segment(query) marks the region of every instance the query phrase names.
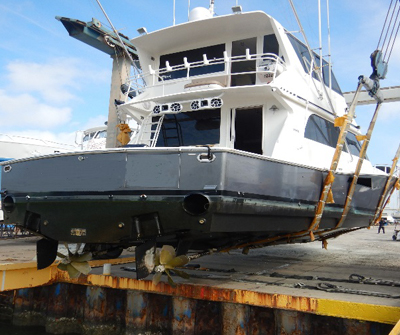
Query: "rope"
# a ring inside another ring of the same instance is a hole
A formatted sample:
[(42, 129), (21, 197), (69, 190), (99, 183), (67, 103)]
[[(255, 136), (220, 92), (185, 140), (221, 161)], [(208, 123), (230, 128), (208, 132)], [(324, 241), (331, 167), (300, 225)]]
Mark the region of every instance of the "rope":
[(379, 39), (378, 44), (376, 49), (379, 49), (379, 46), (384, 32), (387, 21), (390, 11), (391, 8), (393, 3), (393, 0), (391, 0), (391, 2), (386, 16), (383, 28), (381, 32), (380, 38)]
[[(377, 46), (377, 50), (381, 50), (383, 53), (383, 61), (387, 63), (389, 61), (393, 48), (400, 26), (399, 18), (400, 10), (400, 1), (395, 1), (393, 6), (393, 0), (391, 1), (385, 20)], [(381, 45), (382, 38), (383, 41)]]

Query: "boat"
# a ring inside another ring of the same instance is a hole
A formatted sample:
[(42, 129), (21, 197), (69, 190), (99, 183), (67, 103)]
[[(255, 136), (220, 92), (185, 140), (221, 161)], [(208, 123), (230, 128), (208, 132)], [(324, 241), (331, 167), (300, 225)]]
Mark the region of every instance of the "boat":
[(0, 161), (5, 161), (14, 159), (18, 159), (28, 157), (34, 157), (51, 154), (56, 154), (71, 151), (77, 148), (73, 145), (65, 144), (52, 141), (22, 136), (7, 134), (0, 134)]
[[(246, 12), (241, 11), (228, 15), (214, 16), (212, 0), (209, 8), (198, 7), (191, 10), (188, 22), (171, 26), (154, 32), (146, 32), (130, 41), (135, 46), (139, 72), (124, 85), (125, 100), (116, 102), (119, 115), (131, 116), (141, 127), (128, 146), (20, 159), (3, 163), (1, 191), (6, 221), (43, 237), (38, 246), (38, 267), (43, 268), (55, 260), (58, 243), (86, 243), (85, 250), (93, 253), (117, 250), (136, 245), (138, 278), (143, 278), (160, 265), (160, 254), (155, 247), (162, 247), (161, 258), (170, 260), (187, 255), (194, 250), (202, 253), (240, 248), (246, 253), (252, 248), (282, 243), (296, 243), (320, 240), (326, 245), (326, 240), (352, 230), (370, 226), (379, 215), (379, 205), (396, 183), (396, 179), (376, 168), (366, 158), (357, 173), (362, 145), (358, 139), (361, 133), (355, 121), (349, 118), (347, 106), (329, 63), (314, 52), (273, 18), (262, 11)], [(142, 262), (150, 254), (152, 266)], [(338, 127), (338, 120), (349, 121)], [(189, 255), (180, 263), (187, 263)]]

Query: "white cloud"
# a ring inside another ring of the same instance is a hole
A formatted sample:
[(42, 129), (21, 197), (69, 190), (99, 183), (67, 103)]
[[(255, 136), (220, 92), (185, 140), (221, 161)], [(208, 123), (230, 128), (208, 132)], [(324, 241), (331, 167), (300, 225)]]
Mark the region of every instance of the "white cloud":
[(12, 128), (17, 126), (22, 128), (31, 127), (36, 127), (40, 129), (48, 129), (69, 122), (71, 118), (71, 108), (67, 107), (55, 107), (48, 104), (39, 102), (34, 96), (25, 93), (12, 95), (3, 90), (0, 90), (0, 126), (4, 132), (8, 128)]
[(90, 70), (86, 69), (85, 64), (76, 59), (66, 58), (57, 58), (45, 63), (40, 63), (20, 61), (14, 61), (8, 64), (7, 68), (8, 72), (7, 76), (8, 84), (8, 88), (13, 91), (34, 93), (39, 94), (40, 98), (48, 102), (59, 104), (67, 102), (78, 98), (74, 92), (77, 92), (87, 78), (93, 79), (93, 75)]

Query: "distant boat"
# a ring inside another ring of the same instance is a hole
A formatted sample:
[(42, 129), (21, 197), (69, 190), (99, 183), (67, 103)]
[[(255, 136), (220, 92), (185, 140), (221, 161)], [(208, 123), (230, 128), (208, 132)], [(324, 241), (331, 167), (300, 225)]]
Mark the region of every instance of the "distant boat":
[(28, 137), (14, 135), (4, 134), (0, 134), (0, 161), (4, 161), (14, 159), (19, 159), (29, 157), (35, 157), (45, 155), (69, 152), (77, 149), (77, 147), (73, 145), (66, 144), (40, 139)]
[[(94, 252), (136, 246), (139, 267), (144, 248), (151, 252), (155, 246), (174, 246), (178, 255), (184, 255), (190, 250), (242, 248), (246, 253), (250, 248), (279, 243), (309, 242), (315, 238), (324, 241), (357, 227), (365, 227), (371, 224), (388, 179), (388, 174), (376, 168), (366, 159), (359, 175), (355, 175), (361, 145), (357, 138), (361, 131), (354, 122), (350, 124), (343, 140), (343, 150), (334, 177), (330, 167), (338, 142), (340, 128), (334, 125), (335, 120), (346, 115), (347, 106), (339, 86), (328, 64), (270, 16), (260, 11), (228, 15), (214, 16), (211, 8), (193, 8), (188, 22), (145, 34), (131, 40), (135, 47), (142, 72), (128, 84), (126, 99), (118, 106), (119, 112), (129, 115), (140, 124), (140, 129), (130, 147), (77, 152), (21, 159), (2, 165), (2, 196), (6, 216), (5, 220), (44, 237), (38, 258), (40, 268), (54, 260), (58, 242), (86, 243), (86, 250)], [(316, 213), (326, 181), (331, 178), (335, 179), (322, 213)], [(345, 204), (352, 180), (358, 181), (345, 214)], [(322, 74), (318, 76), (315, 63), (322, 64)]]

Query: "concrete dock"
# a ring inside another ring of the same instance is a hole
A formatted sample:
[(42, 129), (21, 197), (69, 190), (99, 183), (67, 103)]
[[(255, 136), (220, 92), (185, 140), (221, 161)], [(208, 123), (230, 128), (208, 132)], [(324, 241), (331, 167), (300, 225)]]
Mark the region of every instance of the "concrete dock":
[[(125, 252), (121, 258), (112, 261), (111, 275), (103, 275), (102, 262), (92, 262), (94, 268), (90, 274), (73, 280), (54, 266), (37, 272), (35, 262), (27, 262), (30, 255), (34, 255), (34, 237), (29, 241), (0, 241), (0, 270), (2, 274), (0, 296), (0, 314), (2, 319), (18, 325), (44, 325), (49, 333), (107, 334), (325, 334), (399, 334), (394, 328), (400, 317), (399, 241), (392, 241), (393, 227), (388, 226), (385, 234), (377, 234), (377, 227), (354, 232), (329, 241), (328, 250), (323, 250), (320, 242), (292, 245), (281, 245), (252, 250), (245, 256), (238, 250), (228, 254), (220, 253), (198, 259), (185, 270), (191, 277), (190, 281), (174, 277), (177, 287), (171, 287), (163, 275), (163, 281), (155, 287), (150, 280), (137, 281), (133, 259), (133, 253)], [(21, 262), (15, 253), (6, 253), (10, 249), (24, 249)], [(12, 262), (4, 260), (5, 257), (16, 260)]]

